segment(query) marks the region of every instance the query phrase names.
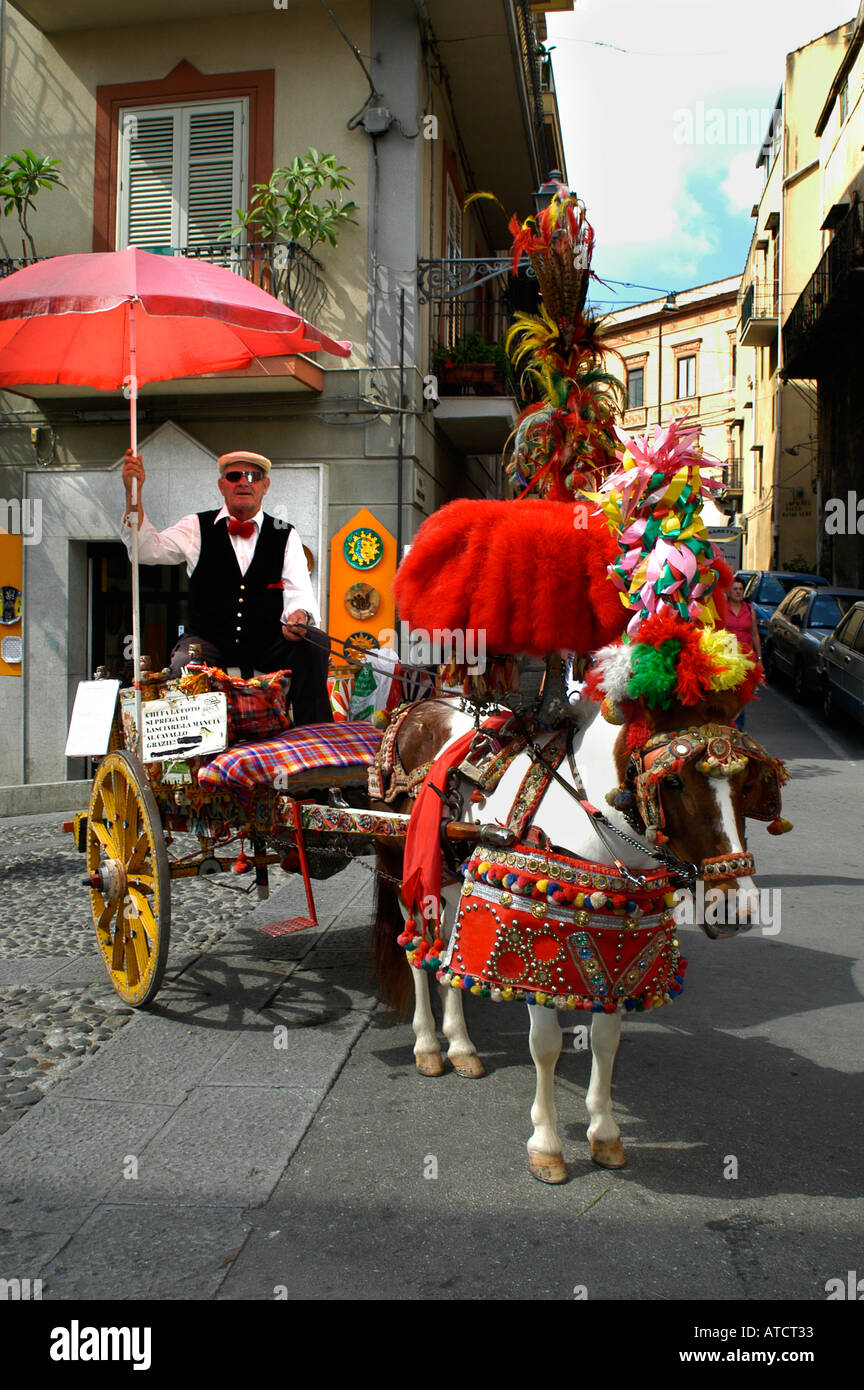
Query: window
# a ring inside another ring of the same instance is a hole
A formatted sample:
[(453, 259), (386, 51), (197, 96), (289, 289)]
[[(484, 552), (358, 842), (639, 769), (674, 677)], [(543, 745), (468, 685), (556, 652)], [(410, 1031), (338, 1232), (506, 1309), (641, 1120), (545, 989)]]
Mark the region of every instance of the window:
[(130, 246), (179, 249), (217, 244), (225, 223), (233, 221), (235, 210), (247, 202), (246, 137), (248, 99), (240, 100), (126, 108), (120, 114), (119, 187), (117, 225), (117, 245), (120, 250)]
[(819, 594), (814, 598), (809, 623), (809, 627), (833, 630), (839, 622), (844, 613), (855, 600), (850, 597), (843, 600), (840, 596)]
[(838, 630), (836, 635), (838, 641), (850, 647), (857, 644), (856, 639), (864, 633), (864, 608), (854, 608)]
[(642, 408), (644, 405), (644, 367), (627, 369), (627, 410)]
[(696, 392), (696, 355), (680, 356), (676, 362), (676, 398), (680, 399), (695, 396)]

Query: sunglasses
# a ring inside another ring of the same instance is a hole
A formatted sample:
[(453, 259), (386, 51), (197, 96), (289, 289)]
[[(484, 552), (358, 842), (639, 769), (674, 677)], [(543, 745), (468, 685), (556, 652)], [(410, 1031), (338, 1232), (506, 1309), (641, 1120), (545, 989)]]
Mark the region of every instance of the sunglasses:
[(245, 479), (251, 484), (253, 484), (263, 481), (264, 475), (259, 471), (252, 469), (246, 470), (234, 470), (226, 471), (222, 476), (230, 483), (235, 484)]

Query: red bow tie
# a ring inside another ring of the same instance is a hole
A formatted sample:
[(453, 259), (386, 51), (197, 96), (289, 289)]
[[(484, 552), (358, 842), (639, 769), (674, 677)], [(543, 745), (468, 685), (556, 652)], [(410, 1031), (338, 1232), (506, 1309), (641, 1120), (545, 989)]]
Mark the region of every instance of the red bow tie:
[(241, 521), (231, 517), (228, 522), (228, 534), (231, 536), (239, 536), (243, 538), (251, 538), (255, 533), (255, 523), (252, 521)]

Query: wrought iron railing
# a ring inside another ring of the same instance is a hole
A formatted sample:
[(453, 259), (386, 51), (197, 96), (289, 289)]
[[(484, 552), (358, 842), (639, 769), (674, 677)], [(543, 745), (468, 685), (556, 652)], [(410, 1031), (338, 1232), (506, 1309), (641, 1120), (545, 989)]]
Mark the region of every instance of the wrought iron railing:
[[(226, 242), (216, 242), (178, 248), (161, 246), (144, 248), (168, 255), (178, 255), (224, 266), (240, 276), (257, 284), (303, 317), (314, 321), (326, 303), (327, 289), (321, 274), (323, 266), (307, 249), (296, 243), (264, 243), (237, 246)], [(38, 256), (26, 258), (0, 258), (0, 279), (29, 264), (51, 258)]]
[(777, 295), (774, 286), (759, 285), (755, 282), (751, 282), (744, 294), (741, 302), (740, 323), (743, 331), (751, 319), (775, 318), (777, 314)]
[[(447, 260), (421, 261), (418, 265), (419, 301), (430, 305), (430, 369), (437, 377), (439, 394), (518, 394), (516, 381), (503, 349), (503, 340), (516, 311), (536, 312), (540, 289), (527, 263), (513, 276), (511, 258), (455, 258)], [(471, 370), (482, 365), (484, 372)]]
[(34, 256), (36, 257), (22, 257), (18, 258), (10, 257), (0, 257), (0, 278), (4, 278), (18, 270), (42, 260), (50, 259), (46, 257)]
[(170, 253), (222, 265), (264, 289), (296, 312), (313, 322), (326, 303), (327, 289), (321, 274), (322, 264), (307, 249), (294, 242), (233, 245), (225, 241), (180, 248), (172, 248)]
[(543, 115), (543, 89), (539, 46), (534, 16), (530, 8), (530, 0), (518, 0), (514, 7), (517, 36), (528, 88), (532, 120), (538, 152), (542, 161), (548, 165), (552, 157), (548, 146), (546, 126)]
[(722, 475), (724, 486), (727, 491), (743, 491), (743, 460), (739, 455), (727, 460), (727, 465)]
[(791, 366), (799, 354), (807, 345), (807, 339), (828, 305), (840, 292), (849, 275), (864, 267), (864, 212), (861, 204), (855, 204), (838, 225), (831, 242), (784, 324), (783, 331), (784, 360)]

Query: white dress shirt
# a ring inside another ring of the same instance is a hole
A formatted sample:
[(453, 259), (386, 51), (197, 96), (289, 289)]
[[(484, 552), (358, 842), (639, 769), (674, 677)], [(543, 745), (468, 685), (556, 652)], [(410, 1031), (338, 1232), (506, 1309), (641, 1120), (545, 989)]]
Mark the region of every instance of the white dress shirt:
[[(159, 533), (143, 514), (139, 531), (139, 561), (145, 564), (178, 564), (186, 561), (187, 574), (191, 575), (199, 560), (201, 548), (200, 526), (197, 514), (189, 514)], [(297, 530), (293, 527), (286, 543), (282, 575), (283, 587), (282, 621), (298, 610), (309, 611), (316, 625), (320, 625), (320, 613), (310, 581), (307, 562)], [(251, 519), (256, 528), (253, 536), (229, 535), (229, 540), (236, 554), (241, 573), (245, 574), (253, 558), (264, 515), (263, 508)], [(131, 529), (124, 515), (122, 527), (122, 536), (130, 557), (132, 552)], [(231, 516), (224, 504), (214, 519), (214, 523)]]

